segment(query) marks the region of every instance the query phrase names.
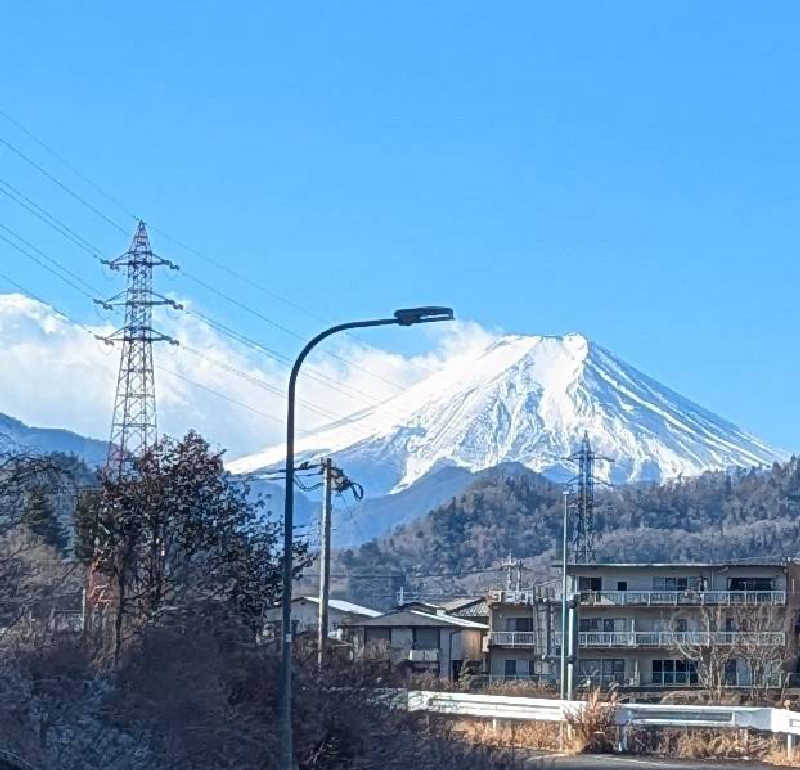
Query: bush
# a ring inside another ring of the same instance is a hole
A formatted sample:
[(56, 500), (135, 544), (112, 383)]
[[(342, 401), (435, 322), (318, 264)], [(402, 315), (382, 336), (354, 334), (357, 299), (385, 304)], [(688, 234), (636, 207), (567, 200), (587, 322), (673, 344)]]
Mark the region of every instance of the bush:
[(616, 690), (611, 690), (607, 702), (600, 699), (600, 689), (596, 688), (590, 691), (584, 704), (577, 709), (566, 713), (565, 718), (570, 729), (572, 749), (575, 753), (601, 753), (613, 750), (615, 727), (615, 718), (618, 707), (618, 696)]

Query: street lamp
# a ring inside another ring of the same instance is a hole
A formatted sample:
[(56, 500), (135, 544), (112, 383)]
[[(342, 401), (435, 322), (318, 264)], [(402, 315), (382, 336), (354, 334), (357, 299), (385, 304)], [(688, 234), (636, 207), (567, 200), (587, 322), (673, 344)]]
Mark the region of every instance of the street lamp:
[(561, 610), (561, 633), (560, 656), (560, 697), (563, 701), (566, 697), (566, 674), (567, 662), (566, 651), (567, 629), (567, 618), (566, 614), (567, 606), (567, 563), (568, 541), (568, 499), (569, 493), (568, 489), (564, 489), (563, 494), (564, 507), (563, 508), (563, 540), (562, 563), (562, 587)]
[(282, 650), (280, 680), (281, 699), (280, 704), (281, 738), (282, 749), (281, 766), (284, 770), (294, 770), (294, 758), (291, 714), (292, 694), (291, 660), (292, 646), (291, 619), (294, 471), (295, 397), (297, 377), (302, 364), (312, 349), (320, 342), (333, 334), (351, 329), (389, 325), (411, 326), (415, 324), (454, 320), (452, 308), (436, 306), (398, 309), (391, 318), (349, 322), (336, 325), (318, 334), (305, 345), (298, 356), (291, 370), (288, 393), (286, 447), (285, 486), (284, 553), (282, 583)]

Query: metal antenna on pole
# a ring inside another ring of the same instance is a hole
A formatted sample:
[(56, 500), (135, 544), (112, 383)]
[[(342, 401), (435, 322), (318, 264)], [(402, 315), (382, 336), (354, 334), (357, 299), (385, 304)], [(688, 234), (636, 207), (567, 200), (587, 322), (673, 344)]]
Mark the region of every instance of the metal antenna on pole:
[(128, 251), (113, 260), (103, 260), (113, 271), (127, 267), (127, 289), (107, 300), (94, 300), (105, 309), (125, 307), (125, 325), (106, 337), (96, 337), (107, 344), (122, 343), (106, 468), (110, 475), (120, 477), (129, 473), (135, 460), (155, 444), (157, 437), (154, 371), (152, 352), (152, 342), (166, 342), (177, 345), (177, 340), (152, 329), (152, 306), (165, 305), (182, 310), (181, 305), (152, 291), (152, 269), (157, 266), (178, 267), (172, 262), (155, 255), (152, 251), (144, 221), (139, 222)]
[(573, 558), (576, 563), (592, 563), (595, 559), (595, 545), (594, 541), (595, 531), (593, 496), (594, 482), (599, 481), (594, 475), (594, 462), (598, 461), (615, 462), (612, 458), (601, 456), (593, 452), (586, 430), (579, 450), (565, 459), (578, 464), (578, 475), (569, 483), (575, 483), (577, 487), (575, 498), (575, 507), (576, 511), (573, 529), (573, 539), (574, 547)]

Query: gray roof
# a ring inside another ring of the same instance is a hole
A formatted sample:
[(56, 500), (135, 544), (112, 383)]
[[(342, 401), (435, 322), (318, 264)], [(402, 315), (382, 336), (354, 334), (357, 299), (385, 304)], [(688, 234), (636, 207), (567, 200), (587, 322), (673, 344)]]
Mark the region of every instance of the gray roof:
[(448, 627), (481, 630), (488, 630), (488, 625), (448, 615), (428, 613), (417, 610), (402, 610), (395, 612), (390, 612), (383, 615), (365, 620), (353, 621), (342, 625), (365, 627)]
[[(382, 614), (380, 611), (375, 610), (343, 600), (335, 599), (328, 599), (328, 607), (334, 609), (347, 613), (359, 615), (363, 615), (369, 617), (376, 617)], [(319, 597), (307, 595), (305, 596), (296, 597), (293, 601), (297, 601), (304, 600), (313, 603), (319, 604)]]
[[(711, 568), (769, 567), (782, 568), (786, 566), (786, 562), (767, 559), (742, 562), (688, 562), (654, 563), (644, 562), (622, 563), (576, 563), (567, 565), (567, 571), (591, 569), (616, 568), (662, 569)], [(554, 566), (561, 566), (561, 564), (554, 564)]]

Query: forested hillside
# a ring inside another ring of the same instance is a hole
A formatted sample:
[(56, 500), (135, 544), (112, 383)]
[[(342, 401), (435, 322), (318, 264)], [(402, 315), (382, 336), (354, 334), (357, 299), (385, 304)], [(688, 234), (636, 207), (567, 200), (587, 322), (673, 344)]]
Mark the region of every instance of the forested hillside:
[[(800, 554), (800, 460), (793, 458), (788, 463), (770, 468), (708, 473), (698, 477), (673, 480), (662, 485), (625, 486), (595, 493), (597, 525), (599, 531), (598, 558), (630, 561), (746, 558), (752, 556), (779, 556)], [(396, 530), (391, 535), (340, 554), (341, 566), (354, 572), (397, 570), (407, 575), (473, 571), (489, 568), (510, 553), (534, 567), (549, 565), (561, 536), (563, 504), (562, 487), (520, 466), (499, 466), (496, 473), (480, 480), (459, 497)]]

